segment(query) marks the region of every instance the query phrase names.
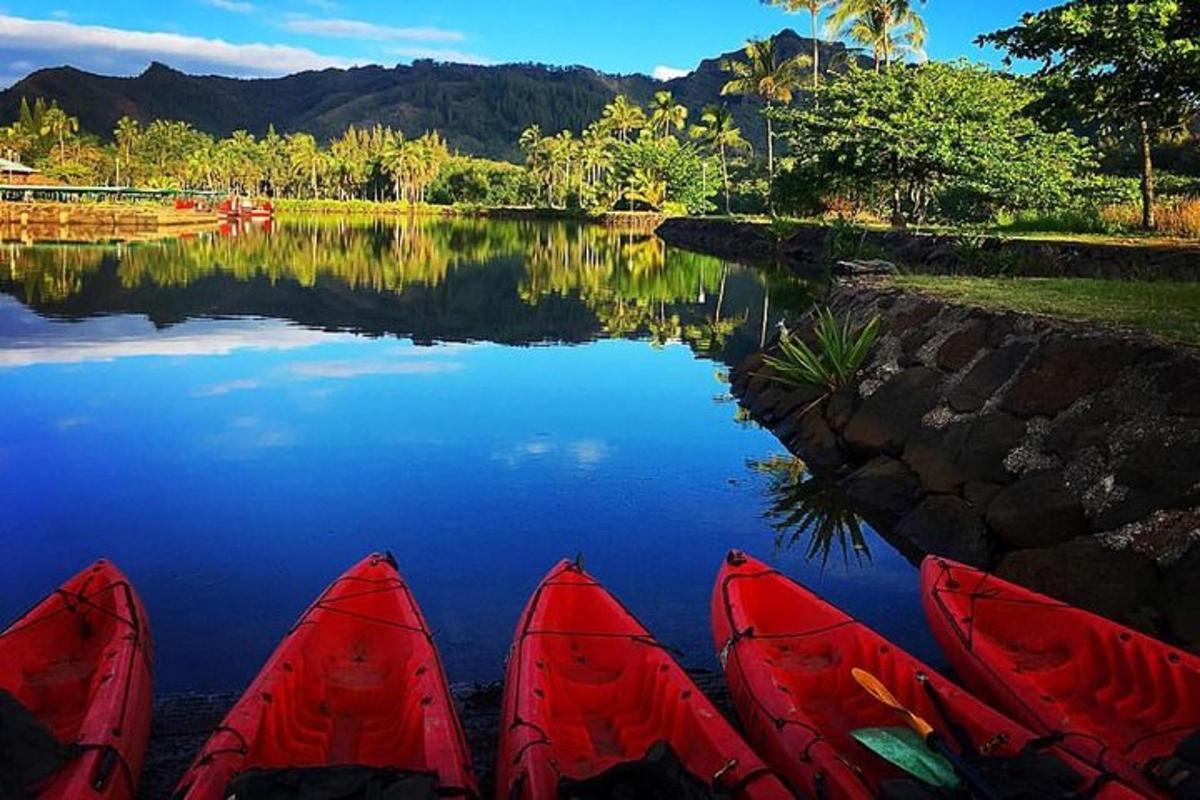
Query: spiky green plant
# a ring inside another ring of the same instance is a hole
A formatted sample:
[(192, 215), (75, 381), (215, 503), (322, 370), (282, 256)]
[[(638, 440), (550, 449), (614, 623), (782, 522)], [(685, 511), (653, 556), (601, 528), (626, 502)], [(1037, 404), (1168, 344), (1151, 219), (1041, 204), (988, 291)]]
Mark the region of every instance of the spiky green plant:
[(836, 392), (852, 380), (865, 363), (878, 337), (881, 321), (877, 315), (860, 329), (855, 330), (849, 317), (839, 321), (827, 306), (817, 312), (813, 331), (817, 344), (816, 350), (798, 336), (786, 333), (778, 340), (779, 355), (764, 355), (764, 363), (773, 370), (772, 380), (791, 388), (815, 388), (822, 392), (817, 402)]

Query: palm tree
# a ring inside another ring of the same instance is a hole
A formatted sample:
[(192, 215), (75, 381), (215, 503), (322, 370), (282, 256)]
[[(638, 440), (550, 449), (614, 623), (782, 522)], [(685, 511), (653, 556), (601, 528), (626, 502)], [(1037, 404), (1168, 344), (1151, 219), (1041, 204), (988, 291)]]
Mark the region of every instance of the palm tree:
[(809, 57), (800, 55), (784, 60), (779, 59), (774, 39), (752, 39), (745, 45), (745, 59), (726, 59), (721, 67), (734, 76), (722, 87), (721, 95), (739, 94), (757, 96), (764, 102), (767, 112), (766, 116), (769, 186), (774, 180), (774, 136), (771, 110), (775, 103), (789, 104), (801, 82), (801, 71), (808, 66)]
[(750, 144), (742, 135), (727, 107), (711, 105), (704, 108), (698, 124), (694, 125), (691, 131), (691, 137), (700, 140), (716, 151), (720, 159), (725, 198), (726, 213), (731, 214), (731, 198), (727, 156), (727, 151), (731, 149), (752, 149)]
[(121, 165), (123, 160), (126, 167), (127, 175), (130, 185), (134, 184), (132, 165), (133, 154), (141, 137), (141, 127), (138, 121), (128, 116), (122, 116), (118, 122), (114, 132), (114, 137), (118, 151), (118, 156), (116, 162), (116, 184), (121, 185)]
[(69, 115), (55, 104), (47, 110), (42, 120), (41, 136), (51, 136), (57, 139), (58, 143), (60, 163), (64, 163), (66, 159), (66, 138), (79, 132), (80, 127), (78, 118)]
[(813, 88), (815, 92), (819, 88), (820, 76), (820, 40), (819, 33), (820, 25), (819, 18), (824, 9), (833, 4), (837, 0), (762, 0), (770, 5), (782, 6), (789, 13), (797, 13), (801, 11), (808, 11), (811, 18), (812, 44), (813, 51), (812, 58)]
[(617, 131), (619, 140), (623, 143), (628, 143), (630, 132), (644, 127), (646, 123), (646, 115), (641, 107), (631, 102), (624, 94), (615, 97), (613, 101), (604, 108), (602, 118), (613, 130)]
[(660, 138), (665, 138), (671, 134), (672, 129), (683, 130), (688, 114), (688, 109), (683, 105), (676, 102), (671, 92), (663, 90), (656, 93), (650, 107), (650, 126)]
[(896, 54), (909, 53), (919, 57), (923, 56), (923, 46), (928, 34), (926, 25), (916, 8), (917, 4), (924, 5), (925, 0), (838, 0), (827, 27), (838, 35), (847, 37), (873, 51), (876, 72), (883, 66), (889, 66)]
[(294, 174), (298, 177), (305, 176), (308, 180), (313, 198), (318, 197), (319, 176), (326, 166), (326, 156), (321, 150), (313, 136), (306, 133), (297, 133), (286, 136), (286, 147), (288, 155), (288, 159)]

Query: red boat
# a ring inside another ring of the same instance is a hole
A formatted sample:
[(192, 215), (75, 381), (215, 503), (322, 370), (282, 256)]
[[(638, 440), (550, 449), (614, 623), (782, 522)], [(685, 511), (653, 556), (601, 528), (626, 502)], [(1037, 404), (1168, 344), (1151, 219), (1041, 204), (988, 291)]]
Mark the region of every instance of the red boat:
[(754, 800), (794, 797), (756, 756), (662, 646), (612, 595), (579, 567), (564, 560), (544, 578), (519, 620), (508, 666), (502, 712), (496, 796), (499, 800), (549, 800), (561, 797), (624, 797), (630, 786), (651, 787), (663, 797), (716, 796), (704, 793), (715, 784), (732, 797)]
[[(1196, 742), (1200, 732), (1200, 658), (1095, 615), (995, 577), (978, 569), (931, 556), (922, 566), (922, 595), (931, 627), (957, 673), (975, 691), (1038, 732), (1061, 738), (1062, 746), (1096, 768), (1115, 774), (1148, 795), (1170, 796), (1165, 785), (1182, 778), (1179, 762), (1189, 761), (1193, 791), (1200, 791), (1200, 766), (1193, 757), (1177, 759), (1177, 749), (1189, 738)], [(1149, 772), (1158, 770), (1159, 780), (1152, 779)]]
[[(959, 736), (968, 739), (972, 750), (994, 757), (1015, 757), (1036, 739), (1035, 734), (976, 699), (880, 635), (774, 569), (737, 551), (728, 556), (716, 581), (711, 605), (714, 638), (737, 711), (756, 750), (797, 789), (811, 796), (835, 800), (877, 798), (885, 784), (905, 776), (852, 737), (853, 730), (902, 726), (899, 714), (868, 694), (854, 679), (850, 670), (858, 668), (877, 676), (905, 706), (943, 730), (957, 730), (949, 740), (963, 750)], [(1095, 797), (1115, 799), (1140, 796), (1118, 783), (1105, 782), (1098, 772), (1059, 751), (1049, 750), (1074, 771), (1068, 793), (1096, 789)]]
[(477, 797), (477, 789), (463, 732), (428, 628), (391, 555), (370, 555), (334, 582), (306, 611), (208, 742), (180, 783), (175, 799), (220, 800), (233, 796), (272, 796), (284, 786), (297, 797), (332, 796)]
[(273, 218), (273, 205), (269, 200), (258, 206), (254, 202), (238, 197), (231, 197), (221, 202), (217, 209), (221, 216), (228, 219), (257, 220), (268, 220)]
[(0, 742), (0, 771), (15, 766), (18, 775), (0, 775), (0, 795), (5, 788), (28, 792), (41, 800), (131, 800), (135, 797), (149, 739), (153, 705), (151, 636), (144, 608), (130, 583), (115, 566), (101, 560), (73, 578), (0, 633), (0, 731), (15, 738)]

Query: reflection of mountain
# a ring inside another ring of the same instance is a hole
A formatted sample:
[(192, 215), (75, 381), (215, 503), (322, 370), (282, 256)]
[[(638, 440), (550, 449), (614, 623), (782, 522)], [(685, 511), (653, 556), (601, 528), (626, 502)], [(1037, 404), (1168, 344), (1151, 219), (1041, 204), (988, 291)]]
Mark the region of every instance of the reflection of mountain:
[(684, 340), (700, 352), (718, 357), (744, 353), (756, 346), (761, 335), (765, 285), (778, 297), (787, 294), (776, 282), (711, 258), (669, 249), (656, 238), (617, 232), (601, 227), (510, 221), (422, 220), (316, 220), (284, 225), (271, 232), (253, 229), (231, 236), (206, 236), (123, 247), (38, 247), (9, 249), (0, 288), (43, 315), (75, 319), (115, 313), (143, 314), (161, 327), (195, 317), (254, 316), (288, 319), (313, 328), (409, 336), (417, 340), (488, 340), (519, 345), (552, 341), (581, 342), (604, 336), (646, 338), (655, 343)]

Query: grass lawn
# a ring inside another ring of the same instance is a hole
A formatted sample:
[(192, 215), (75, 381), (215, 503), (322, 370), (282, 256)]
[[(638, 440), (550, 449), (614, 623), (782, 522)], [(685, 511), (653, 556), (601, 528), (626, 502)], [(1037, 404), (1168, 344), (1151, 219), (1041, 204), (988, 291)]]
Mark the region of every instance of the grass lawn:
[(956, 277), (921, 275), (907, 275), (894, 278), (895, 284), (901, 287), (959, 302), (990, 308), (1037, 314), (1144, 331), (1176, 341), (1200, 346), (1200, 282), (1132, 282), (1086, 279), (1033, 279)]

